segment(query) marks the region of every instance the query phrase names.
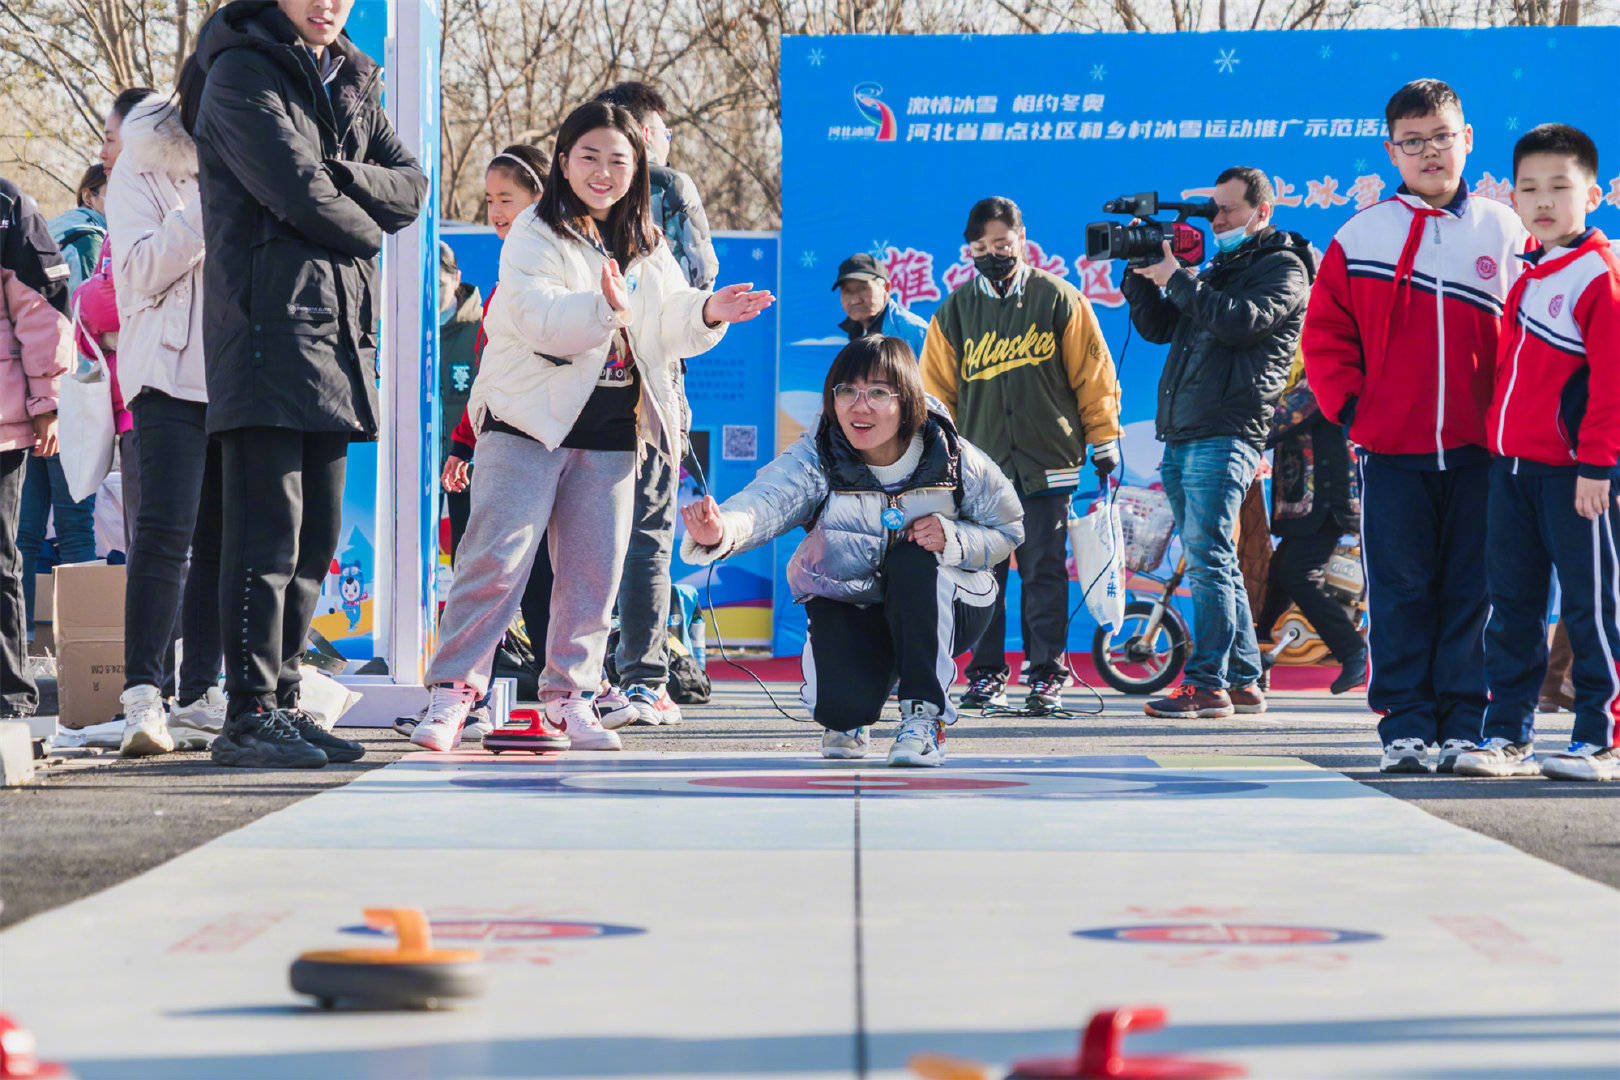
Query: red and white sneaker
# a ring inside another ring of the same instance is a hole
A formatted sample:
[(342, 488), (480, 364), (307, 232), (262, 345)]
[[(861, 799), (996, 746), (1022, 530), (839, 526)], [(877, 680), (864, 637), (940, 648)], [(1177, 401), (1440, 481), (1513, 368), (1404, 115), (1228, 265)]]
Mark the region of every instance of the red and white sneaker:
[(624, 691), (629, 702), (636, 710), (638, 723), (649, 725), (676, 725), (682, 721), (679, 707), (668, 694), (667, 686), (655, 688), (642, 684), (633, 684)]
[(455, 749), (460, 741), (462, 729), (472, 708), (480, 695), (472, 688), (462, 683), (433, 685), (428, 707), (420, 722), (416, 725), (410, 736), (411, 742), (430, 750), (444, 752)]
[(581, 695), (563, 698), (554, 698), (545, 702), (545, 715), (548, 722), (565, 732), (569, 737), (571, 750), (622, 750), (622, 744), (616, 732), (605, 728), (596, 711), (595, 704), (590, 696)]

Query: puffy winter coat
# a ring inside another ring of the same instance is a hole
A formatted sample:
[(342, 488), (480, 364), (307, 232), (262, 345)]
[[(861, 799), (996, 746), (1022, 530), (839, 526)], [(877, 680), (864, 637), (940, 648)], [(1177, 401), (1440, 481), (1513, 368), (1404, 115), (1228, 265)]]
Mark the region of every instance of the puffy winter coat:
[(32, 418), (57, 411), (60, 376), (68, 370), (73, 358), (71, 325), (65, 316), (68, 269), (35, 202), (8, 181), (0, 180), (0, 452), (32, 447), (35, 440)]
[(49, 233), (57, 243), (69, 270), (68, 289), (69, 295), (93, 273), (108, 230), (105, 215), (87, 206), (78, 206), (48, 221)]
[(945, 526), (946, 548), (938, 555), (941, 565), (961, 573), (963, 587), (971, 591), (995, 590), (993, 568), (1008, 557), (1023, 538), (1023, 510), (1012, 484), (993, 460), (958, 434), (943, 404), (930, 399), (930, 415), (923, 428), (924, 450), (917, 468), (901, 493), (888, 494), (848, 441), (836, 419), (823, 416), (815, 432), (806, 432), (720, 508), (725, 537), (717, 548), (701, 548), (687, 535), (680, 554), (689, 564), (702, 565), (760, 545), (803, 525), (808, 532), (790, 561), (786, 576), (796, 601), (819, 597), (860, 604), (882, 601), (879, 573), (887, 550), (900, 531), (887, 528), (881, 517), (891, 505), (903, 511), (906, 524), (936, 514)]
[(1272, 229), (1259, 234), (1234, 252), (1219, 254), (1200, 275), (1183, 268), (1171, 276), (1163, 292), (1141, 274), (1127, 273), (1123, 287), (1134, 326), (1146, 341), (1171, 345), (1160, 379), (1155, 428), (1160, 440), (1185, 441), (1215, 437), (1238, 437), (1260, 450), (1266, 443), (1272, 406), (1285, 386), (1299, 340), (1316, 263), (1304, 236)]
[(32, 417), (56, 412), (60, 376), (68, 370), (73, 358), (71, 327), (66, 317), (68, 268), (35, 201), (9, 181), (0, 179), (0, 451), (32, 447), (35, 440)]
[(651, 212), (663, 231), (672, 253), (690, 285), (696, 288), (712, 290), (718, 274), (718, 259), (713, 246), (710, 226), (696, 186), (686, 173), (667, 167), (654, 166), (649, 169)]
[(681, 359), (701, 355), (721, 340), (727, 326), (707, 327), (702, 312), (710, 294), (690, 287), (665, 242), (622, 269), (631, 294), (628, 317), (619, 318), (602, 295), (600, 283), (606, 256), (577, 232), (561, 236), (530, 207), (518, 215), (502, 248), (498, 284), (485, 315), (487, 341), (469, 406), (473, 430), (481, 432), (489, 414), (554, 449), (567, 437), (596, 386), (618, 329), (625, 327), (640, 379), (638, 427), (641, 437), (677, 462), (682, 454), (682, 401), (677, 386)]
[(210, 432), (260, 425), (350, 434), (355, 439), (375, 439), (378, 429), (376, 354), (380, 280), (378, 260), (384, 234), (398, 232), (416, 219), (429, 184), (419, 165), (396, 136), (380, 104), (381, 68), (343, 36), (326, 50), (319, 64), (273, 0), (234, 0), (212, 16), (197, 34), (196, 56), (208, 75), (195, 126), (208, 260), (204, 264), (204, 329)]
[(132, 401), (147, 388), (194, 403), (207, 401), (203, 348), (203, 308), (201, 285), (204, 245), (202, 212), (198, 197), (196, 146), (183, 129), (177, 109), (156, 94), (133, 107), (122, 126), (123, 148), (108, 185), (107, 210), (109, 225), (120, 238), (111, 258), (120, 323), (117, 378), (124, 401)]

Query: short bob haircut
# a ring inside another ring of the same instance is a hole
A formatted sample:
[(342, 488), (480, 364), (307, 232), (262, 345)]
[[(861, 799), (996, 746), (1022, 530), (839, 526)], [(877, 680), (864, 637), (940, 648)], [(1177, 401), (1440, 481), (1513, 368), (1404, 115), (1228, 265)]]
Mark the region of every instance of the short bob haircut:
[(823, 393), (823, 414), (830, 422), (837, 423), (833, 393), (837, 386), (863, 380), (869, 383), (886, 383), (897, 391), (900, 414), (899, 438), (907, 444), (922, 427), (927, 418), (927, 404), (917, 358), (905, 341), (897, 337), (882, 335), (870, 335), (851, 341), (835, 358), (826, 377)]

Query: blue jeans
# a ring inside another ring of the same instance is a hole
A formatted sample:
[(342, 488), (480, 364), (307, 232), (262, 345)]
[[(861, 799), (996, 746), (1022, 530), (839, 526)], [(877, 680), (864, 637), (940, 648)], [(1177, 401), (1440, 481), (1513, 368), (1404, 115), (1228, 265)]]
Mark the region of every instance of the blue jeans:
[(1261, 678), (1261, 662), (1243, 576), (1238, 566), (1234, 534), (1243, 498), (1255, 475), (1261, 455), (1253, 446), (1235, 437), (1218, 437), (1165, 443), (1161, 477), (1185, 551), (1194, 616), (1193, 654), (1185, 670), (1184, 682), (1215, 690), (1249, 686)]
[(28, 625), (33, 622), (37, 565), (45, 546), (47, 526), (54, 509), (58, 563), (75, 563), (96, 560), (94, 520), (95, 494), (78, 503), (72, 500), (59, 456), (43, 458), (28, 455), (16, 544), (22, 555), (22, 582)]

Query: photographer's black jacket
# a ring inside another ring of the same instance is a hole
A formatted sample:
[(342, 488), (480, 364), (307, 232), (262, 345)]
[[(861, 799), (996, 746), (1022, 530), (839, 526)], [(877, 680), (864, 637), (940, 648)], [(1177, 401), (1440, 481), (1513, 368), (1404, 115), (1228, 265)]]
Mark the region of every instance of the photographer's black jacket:
[(1197, 276), (1185, 268), (1172, 275), (1163, 294), (1146, 277), (1128, 272), (1123, 287), (1136, 331), (1147, 341), (1172, 344), (1160, 381), (1156, 417), (1157, 436), (1164, 441), (1184, 441), (1221, 436), (1241, 438), (1262, 451), (1266, 444), (1271, 407), (1284, 389), (1302, 328), (1316, 262), (1307, 241), (1298, 234), (1267, 229), (1234, 252), (1220, 254)]

